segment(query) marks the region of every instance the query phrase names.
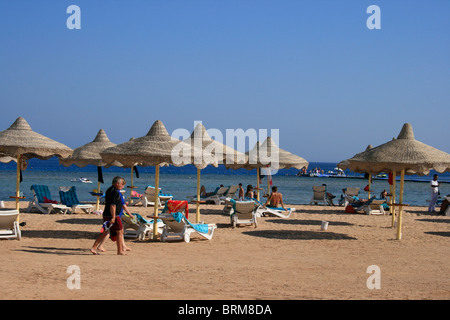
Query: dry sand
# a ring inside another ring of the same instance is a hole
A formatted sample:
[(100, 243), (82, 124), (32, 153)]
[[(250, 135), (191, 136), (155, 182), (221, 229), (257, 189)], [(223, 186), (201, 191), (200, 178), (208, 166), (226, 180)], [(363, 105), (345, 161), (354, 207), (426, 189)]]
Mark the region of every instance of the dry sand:
[[(259, 218), (259, 227), (243, 226), (232, 229), (228, 217), (222, 214), (222, 206), (202, 205), (202, 219), (207, 223), (216, 223), (218, 227), (211, 241), (193, 235), (190, 243), (125, 240), (132, 251), (126, 256), (117, 256), (115, 243), (108, 240), (106, 247), (108, 251), (97, 256), (92, 255), (89, 250), (98, 234), (102, 221), (100, 216), (81, 213), (72, 215), (24, 213), (20, 218), (27, 223), (22, 229), (22, 240), (0, 240), (1, 299), (185, 299), (189, 300), (300, 299), (450, 299), (450, 217), (427, 214), (425, 207), (409, 207), (403, 218), (403, 240), (396, 240), (396, 231), (391, 226), (391, 216), (381, 216), (345, 213), (343, 207), (295, 205), (296, 211), (287, 219), (268, 217)], [(81, 288), (69, 290), (67, 286), (67, 268), (73, 264), (80, 268)], [(368, 289), (367, 281), (371, 274), (366, 271), (371, 264), (380, 267), (381, 289)], [(153, 213), (153, 208), (132, 207), (132, 211), (145, 216)], [(320, 231), (321, 220), (329, 221), (328, 231)], [(194, 216), (194, 205), (190, 205), (190, 221)], [(15, 204), (7, 201), (6, 206), (12, 208)], [(28, 203), (21, 203), (23, 209)]]

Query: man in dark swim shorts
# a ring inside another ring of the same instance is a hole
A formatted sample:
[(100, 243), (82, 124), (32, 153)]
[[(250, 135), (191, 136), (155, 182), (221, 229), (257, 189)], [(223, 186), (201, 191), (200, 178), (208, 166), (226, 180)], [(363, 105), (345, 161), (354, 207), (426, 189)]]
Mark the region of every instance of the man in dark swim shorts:
[[(112, 222), (112, 225), (110, 229), (111, 239), (117, 243), (117, 255), (126, 255), (125, 250), (130, 250), (124, 246), (123, 233), (124, 232), (121, 218), (124, 208), (127, 213), (131, 215), (128, 210), (120, 190), (125, 186), (125, 181), (122, 177), (116, 176), (112, 182), (112, 186), (108, 188), (105, 194), (105, 208), (103, 214), (103, 218), (104, 222), (109, 222), (109, 224), (103, 224), (108, 227)], [(100, 251), (106, 251), (101, 247), (109, 232), (102, 232), (97, 238), (91, 250), (94, 255), (98, 254), (97, 250)]]

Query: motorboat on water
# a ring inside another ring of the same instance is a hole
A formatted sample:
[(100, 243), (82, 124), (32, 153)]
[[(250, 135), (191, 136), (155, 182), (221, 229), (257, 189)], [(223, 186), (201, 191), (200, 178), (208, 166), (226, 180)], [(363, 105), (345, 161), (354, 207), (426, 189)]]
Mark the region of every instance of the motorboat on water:
[(308, 173), (304, 171), (300, 171), (297, 175), (298, 176), (317, 177), (322, 177), (320, 178), (327, 177), (346, 177), (346, 176), (345, 172), (341, 169), (339, 168), (335, 168), (335, 171), (331, 170), (327, 171), (326, 173), (322, 171), (314, 170), (313, 170)]
[(73, 182), (77, 182), (88, 183), (92, 183), (92, 181), (86, 178), (81, 177), (79, 178), (74, 178), (69, 181)]

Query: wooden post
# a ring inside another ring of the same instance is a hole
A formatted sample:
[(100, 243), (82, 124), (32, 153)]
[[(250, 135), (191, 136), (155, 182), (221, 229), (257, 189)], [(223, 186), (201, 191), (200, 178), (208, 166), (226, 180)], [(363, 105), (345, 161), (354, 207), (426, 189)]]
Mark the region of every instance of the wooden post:
[(159, 164), (155, 166), (155, 190), (154, 209), (154, 214), (153, 233), (153, 240), (157, 240), (158, 230), (157, 223), (158, 217), (159, 197)]
[(260, 181), (260, 169), (261, 168), (257, 167), (257, 182), (256, 197), (257, 200), (260, 201), (260, 195), (259, 191)]
[(131, 166), (131, 174), (130, 189), (130, 204), (134, 203), (133, 202), (132, 197), (132, 193), (134, 189), (132, 188), (134, 187), (133, 182), (133, 176), (134, 166)]
[(17, 157), (17, 161), (16, 184), (16, 200), (15, 198), (16, 204), (16, 209), (19, 213), (20, 205), (19, 201), (20, 193), (20, 179), (21, 161), (21, 156), (20, 153)]
[(368, 192), (368, 199), (370, 199), (371, 193), (371, 189), (372, 175), (373, 174), (369, 173), (368, 184), (369, 187)]
[(201, 170), (197, 168), (197, 195), (196, 212), (196, 223), (199, 223), (200, 219), (200, 184), (200, 180)]
[[(100, 196), (97, 195), (96, 198), (97, 199), (96, 202), (96, 208), (97, 212), (99, 210), (100, 200)], [(101, 184), (99, 180), (98, 183), (97, 193), (100, 193), (101, 189)]]
[[(393, 176), (393, 183), (392, 188), (393, 190), (391, 199), (391, 203), (395, 205), (396, 201), (396, 171), (394, 171), (392, 172)], [(393, 229), (395, 225), (396, 215), (396, 208), (395, 206), (391, 206), (392, 208), (392, 227)]]
[(402, 216), (403, 207), (402, 209), (403, 199), (404, 183), (404, 179), (405, 171), (403, 168), (401, 171), (401, 183), (400, 187), (399, 204), (400, 204), (399, 209), (399, 213), (397, 227), (397, 240), (401, 240), (402, 234), (401, 232)]

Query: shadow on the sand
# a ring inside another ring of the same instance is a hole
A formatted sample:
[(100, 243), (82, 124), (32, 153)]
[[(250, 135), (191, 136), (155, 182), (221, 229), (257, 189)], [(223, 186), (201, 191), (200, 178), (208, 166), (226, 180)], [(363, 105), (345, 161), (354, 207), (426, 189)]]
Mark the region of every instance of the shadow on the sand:
[(323, 231), (311, 231), (289, 230), (257, 230), (253, 231), (246, 231), (242, 233), (251, 236), (273, 239), (292, 240), (357, 240), (356, 238), (348, 236), (348, 235), (331, 232)]
[(93, 232), (89, 231), (69, 230), (22, 230), (22, 237), (34, 238), (57, 239), (95, 239), (100, 232)]
[(88, 219), (90, 218), (83, 218), (79, 217), (81, 218), (71, 218), (59, 220), (58, 220), (54, 222), (66, 224), (71, 224), (90, 225), (99, 225), (101, 226), (103, 222), (103, 220), (100, 216), (98, 219), (94, 218)]
[(425, 232), (425, 234), (435, 235), (440, 236), (446, 237), (450, 237), (450, 232)]
[(16, 250), (14, 251), (21, 251), (31, 253), (47, 254), (66, 255), (80, 255), (93, 254), (88, 250), (90, 249), (82, 248), (68, 248), (46, 247), (40, 247), (26, 246), (28, 247), (24, 247), (24, 249)]
[(345, 212), (345, 211), (344, 207), (336, 206), (322, 206), (321, 209), (296, 209), (295, 213), (317, 214), (333, 214), (346, 215), (350, 213)]
[(427, 222), (440, 223), (450, 223), (450, 219), (437, 219), (428, 218), (424, 219), (417, 219), (417, 221)]
[[(290, 219), (268, 219), (267, 222), (280, 224), (295, 225), (319, 225), (319, 227), (322, 223), (322, 220), (310, 220)], [(326, 220), (328, 221), (330, 226), (332, 225), (335, 226), (350, 226), (354, 225), (354, 224), (346, 222), (334, 221), (330, 221)]]

